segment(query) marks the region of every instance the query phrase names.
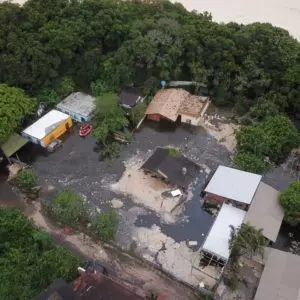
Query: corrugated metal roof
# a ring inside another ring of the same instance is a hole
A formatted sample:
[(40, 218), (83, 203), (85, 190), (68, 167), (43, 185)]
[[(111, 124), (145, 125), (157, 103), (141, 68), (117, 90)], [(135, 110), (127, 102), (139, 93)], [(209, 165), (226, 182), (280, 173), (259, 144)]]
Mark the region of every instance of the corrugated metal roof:
[(245, 216), (246, 212), (242, 210), (227, 204), (223, 204), (223, 205), (209, 233), (201, 249), (218, 256), (228, 261), (229, 255), (230, 257), (229, 243), (231, 231), (230, 225), (234, 226), (235, 228), (241, 225)]
[(283, 209), (280, 205), (279, 200), (279, 192), (270, 186), (262, 182), (260, 182), (249, 209), (246, 215), (244, 222), (249, 222), (250, 224), (258, 229), (263, 229), (263, 233), (265, 237), (274, 242), (276, 241), (284, 215)]
[(10, 157), (28, 142), (28, 140), (27, 140), (21, 136), (15, 133), (14, 133), (1, 147), (6, 157)]
[(260, 281), (254, 300), (300, 300), (300, 256), (274, 249), (269, 249), (267, 256), (265, 267), (262, 275)]
[(57, 109), (74, 113), (74, 114), (78, 114), (84, 117), (89, 117), (93, 112), (95, 108), (95, 98), (85, 93), (79, 92), (75, 92), (77, 93), (73, 93), (68, 96), (56, 106)]
[(237, 201), (243, 203), (250, 204), (258, 186), (262, 177), (263, 176), (239, 170), (223, 166), (219, 166), (215, 173), (206, 187), (205, 191), (225, 198)]
[(68, 119), (69, 117), (68, 115), (57, 110), (52, 110), (49, 112), (41, 118), (31, 125), (25, 129), (22, 133), (33, 137), (39, 140), (43, 138), (52, 131), (60, 124), (64, 121)]

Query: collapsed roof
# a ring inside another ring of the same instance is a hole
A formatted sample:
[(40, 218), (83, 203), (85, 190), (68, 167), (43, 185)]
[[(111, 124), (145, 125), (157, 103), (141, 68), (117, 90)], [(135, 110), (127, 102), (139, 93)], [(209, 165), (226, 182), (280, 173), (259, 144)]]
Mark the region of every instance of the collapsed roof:
[(200, 166), (187, 158), (180, 154), (170, 155), (170, 149), (166, 148), (157, 148), (152, 156), (146, 161), (142, 167), (142, 169), (156, 173), (161, 176), (167, 179), (170, 183), (186, 189), (199, 175), (200, 170)]

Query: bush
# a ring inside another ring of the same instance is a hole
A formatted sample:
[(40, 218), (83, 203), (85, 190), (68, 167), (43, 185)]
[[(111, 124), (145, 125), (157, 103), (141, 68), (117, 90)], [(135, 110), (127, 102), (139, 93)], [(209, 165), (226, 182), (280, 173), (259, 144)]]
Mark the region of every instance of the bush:
[(83, 225), (87, 223), (89, 219), (86, 205), (82, 196), (78, 194), (71, 190), (66, 190), (61, 192), (53, 198), (51, 202), (47, 206), (49, 213), (59, 222), (64, 225), (68, 225), (69, 226), (74, 227), (78, 225)]
[(224, 282), (230, 289), (231, 291), (235, 291), (238, 287), (239, 283), (239, 279), (236, 275), (232, 275), (230, 278), (226, 278)]
[(239, 151), (252, 153), (259, 157), (269, 157), (272, 162), (279, 163), (285, 159), (292, 149), (298, 146), (300, 141), (298, 132), (291, 121), (286, 116), (274, 116), (265, 118), (261, 123), (250, 126), (243, 126), (236, 136), (237, 140), (237, 147)]
[(292, 225), (295, 225), (299, 223), (300, 217), (300, 183), (299, 181), (295, 181), (286, 189), (281, 192), (280, 197), (280, 203), (284, 210), (285, 214), (285, 220)]
[(28, 191), (37, 185), (37, 178), (33, 170), (29, 169), (23, 169), (18, 175), (17, 179), (18, 183), (22, 190), (27, 191)]
[(246, 171), (260, 174), (267, 171), (268, 170), (268, 166), (263, 157), (260, 157), (250, 152), (246, 152), (242, 151), (237, 153), (237, 154), (234, 158), (234, 164), (240, 169)]
[(104, 212), (96, 216), (92, 221), (91, 230), (93, 234), (102, 240), (102, 241), (107, 242), (114, 239), (116, 233), (118, 221), (118, 216), (115, 210), (111, 209), (107, 212)]
[(168, 155), (172, 157), (178, 157), (176, 156), (180, 155), (180, 153), (178, 149), (174, 148), (168, 148)]

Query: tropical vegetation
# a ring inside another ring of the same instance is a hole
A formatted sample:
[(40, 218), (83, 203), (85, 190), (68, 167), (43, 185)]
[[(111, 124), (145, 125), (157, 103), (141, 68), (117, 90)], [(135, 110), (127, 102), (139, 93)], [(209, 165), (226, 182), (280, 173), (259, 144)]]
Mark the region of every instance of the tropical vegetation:
[(292, 225), (296, 225), (299, 223), (300, 219), (300, 183), (299, 181), (295, 181), (289, 185), (289, 187), (282, 191), (280, 195), (280, 203), (284, 210), (285, 216), (285, 220)]
[(0, 293), (2, 299), (32, 299), (40, 293), (44, 289), (58, 278), (63, 278), (70, 282), (77, 277), (77, 268), (80, 264), (80, 259), (64, 247), (55, 245), (49, 235), (49, 234), (36, 228), (19, 210), (13, 209), (6, 209), (0, 208)]

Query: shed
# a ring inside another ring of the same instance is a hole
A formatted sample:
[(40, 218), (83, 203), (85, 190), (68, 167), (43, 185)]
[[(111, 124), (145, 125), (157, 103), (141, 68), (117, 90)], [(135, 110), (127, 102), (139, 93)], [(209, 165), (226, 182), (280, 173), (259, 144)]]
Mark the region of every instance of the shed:
[(236, 228), (241, 225), (245, 216), (246, 212), (242, 210), (227, 204), (223, 204), (219, 213), (202, 247), (202, 250), (223, 259), (227, 261), (230, 255), (229, 244), (231, 233), (231, 225)]
[(142, 95), (142, 90), (141, 88), (133, 87), (131, 88), (126, 88), (122, 90), (119, 96), (120, 105), (125, 108), (132, 108), (136, 106), (136, 105), (139, 101), (143, 101), (144, 97)]
[(24, 130), (21, 135), (31, 141), (44, 147), (46, 147), (53, 141), (58, 138), (66, 132), (72, 127), (72, 120), (70, 116), (57, 110), (52, 110), (46, 114)]
[(262, 229), (265, 237), (271, 241), (275, 242), (277, 238), (282, 222), (284, 215), (283, 210), (279, 202), (279, 192), (270, 186), (262, 182), (260, 182), (257, 189), (245, 218), (244, 222), (247, 223), (247, 222), (258, 229)]
[(265, 265), (254, 300), (295, 300), (299, 299), (300, 291), (300, 256), (274, 249), (270, 248), (266, 255), (266, 261)]
[(62, 112), (67, 114), (73, 118), (71, 119), (73, 119), (79, 122), (86, 122), (90, 121), (93, 115), (93, 112), (95, 108), (95, 98), (90, 95), (87, 94), (82, 92), (75, 92), (77, 93), (73, 93), (68, 96), (58, 104), (57, 104), (56, 108)]
[(214, 197), (214, 195), (223, 199), (228, 199), (236, 201), (242, 203), (246, 204), (250, 204), (258, 186), (261, 180), (262, 176), (256, 174), (235, 169), (223, 166), (219, 166), (206, 187), (204, 191), (208, 193)]
[(29, 141), (18, 134), (14, 133), (8, 139), (1, 147), (4, 154), (7, 158), (11, 157), (14, 154), (26, 144)]

